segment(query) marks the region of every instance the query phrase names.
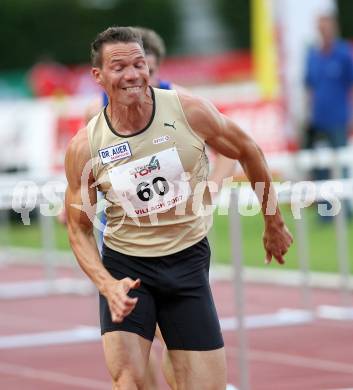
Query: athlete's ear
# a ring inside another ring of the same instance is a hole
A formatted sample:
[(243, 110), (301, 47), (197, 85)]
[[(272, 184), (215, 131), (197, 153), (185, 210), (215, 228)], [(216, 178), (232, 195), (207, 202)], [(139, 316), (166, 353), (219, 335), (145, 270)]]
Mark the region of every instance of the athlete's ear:
[(92, 67), (91, 72), (95, 80), (98, 84), (102, 86), (102, 75), (101, 68), (99, 67)]

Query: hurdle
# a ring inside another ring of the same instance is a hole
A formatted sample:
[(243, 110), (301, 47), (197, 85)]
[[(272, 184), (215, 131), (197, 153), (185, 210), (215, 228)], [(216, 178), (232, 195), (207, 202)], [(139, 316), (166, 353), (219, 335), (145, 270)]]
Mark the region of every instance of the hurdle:
[[(242, 230), (239, 211), (240, 206), (247, 206), (249, 198), (255, 194), (249, 185), (240, 189), (232, 187), (230, 197), (230, 224), (231, 244), (233, 263), (235, 306), (237, 318), (229, 328), (237, 329), (239, 342), (238, 365), (240, 376), (240, 390), (249, 390), (250, 388), (247, 360), (247, 339), (246, 330), (258, 327), (269, 326), (286, 326), (312, 322), (317, 318), (341, 320), (353, 320), (353, 311), (351, 307), (350, 293), (351, 289), (347, 230), (347, 225), (345, 215), (345, 201), (352, 200), (353, 188), (353, 179), (340, 179), (339, 182), (342, 186), (341, 194), (337, 194), (342, 206), (341, 211), (334, 216), (335, 230), (337, 245), (337, 255), (340, 278), (338, 287), (341, 292), (341, 306), (335, 306), (321, 305), (316, 308), (312, 306), (311, 290), (312, 284), (309, 263), (309, 248), (307, 220), (304, 212), (302, 218), (295, 219), (295, 225), (296, 239), (298, 243), (298, 260), (300, 277), (299, 282), (301, 290), (301, 300), (304, 311), (295, 311), (284, 309), (286, 319), (281, 323), (279, 313), (269, 314), (266, 319), (262, 316), (244, 316), (244, 294), (242, 238)], [(347, 152), (348, 148), (339, 153), (333, 150), (326, 150), (323, 158), (319, 151), (309, 153), (305, 151), (298, 154), (293, 161), (297, 167), (303, 168), (307, 171), (315, 166), (333, 167), (333, 174), (334, 180), (329, 180), (324, 183), (318, 182), (313, 183), (314, 192), (311, 196), (315, 202), (325, 200), (317, 190), (324, 185), (331, 186), (337, 184), (342, 166), (348, 162), (352, 162), (352, 158)], [(297, 202), (299, 204), (303, 204), (301, 197), (302, 193), (294, 186), (290, 186), (285, 192), (278, 196), (279, 203)], [(226, 201), (221, 193), (220, 202)]]
[[(54, 215), (46, 216), (39, 212), (39, 222), (42, 246), (41, 250), (26, 249), (22, 250), (15, 250), (11, 247), (5, 246), (0, 259), (2, 266), (15, 262), (24, 257), (36, 259), (40, 258), (44, 273), (44, 278), (40, 280), (18, 282), (0, 283), (0, 299), (11, 299), (40, 297), (55, 294), (91, 294), (94, 290), (93, 284), (86, 278), (71, 277), (59, 278), (56, 271), (56, 266), (62, 258), (66, 264), (70, 263), (77, 269), (76, 262), (71, 254), (62, 254), (55, 249)], [(21, 217), (24, 224), (30, 224), (29, 212), (45, 205), (50, 209), (62, 204), (64, 192), (66, 187), (66, 181), (63, 176), (31, 176), (24, 174), (8, 175), (0, 175), (0, 207), (2, 218), (1, 222), (6, 235), (10, 235), (9, 210), (21, 211)], [(51, 196), (55, 193), (56, 197)]]

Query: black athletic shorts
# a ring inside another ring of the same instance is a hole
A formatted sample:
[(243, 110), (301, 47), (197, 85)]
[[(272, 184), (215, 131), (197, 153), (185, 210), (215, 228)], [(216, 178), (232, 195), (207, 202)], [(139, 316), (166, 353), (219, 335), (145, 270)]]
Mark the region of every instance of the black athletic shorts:
[(129, 292), (129, 296), (139, 298), (135, 308), (121, 323), (113, 323), (107, 301), (104, 296), (100, 295), (100, 311), (101, 333), (120, 330), (135, 333), (151, 341), (153, 340), (157, 322), (168, 349), (204, 351), (218, 349), (224, 346), (218, 318), (210, 289), (209, 280), (210, 250), (207, 237), (190, 247), (174, 254), (150, 258), (138, 257), (122, 254), (111, 249), (104, 245), (102, 256), (104, 265), (111, 275), (118, 279), (129, 277), (133, 279), (141, 278), (141, 286)]

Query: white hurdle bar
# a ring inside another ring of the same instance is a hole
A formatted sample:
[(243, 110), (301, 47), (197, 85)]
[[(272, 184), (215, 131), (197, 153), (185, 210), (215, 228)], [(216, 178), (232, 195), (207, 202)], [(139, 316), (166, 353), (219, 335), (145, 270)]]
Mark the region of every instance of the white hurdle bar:
[(241, 223), (237, 205), (238, 203), (237, 191), (231, 190), (230, 207), (230, 233), (232, 254), (234, 271), (234, 288), (236, 308), (236, 313), (238, 325), (238, 329), (237, 329), (239, 349), (238, 350), (238, 364), (240, 379), (240, 390), (250, 390), (247, 353), (247, 339), (245, 325), (244, 297), (243, 274), (243, 257), (242, 242)]

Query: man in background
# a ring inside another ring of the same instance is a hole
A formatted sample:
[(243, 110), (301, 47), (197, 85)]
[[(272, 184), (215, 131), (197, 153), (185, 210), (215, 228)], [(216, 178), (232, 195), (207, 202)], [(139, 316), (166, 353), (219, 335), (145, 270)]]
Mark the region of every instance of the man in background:
[(353, 70), (352, 47), (346, 42), (338, 38), (337, 34), (338, 30), (336, 20), (333, 15), (324, 15), (318, 18), (318, 28), (320, 36), (320, 42), (319, 46), (314, 46), (309, 49), (306, 65), (305, 83), (309, 96), (311, 109), (310, 112), (310, 123), (312, 127), (312, 133), (307, 142), (307, 147), (314, 147), (317, 140), (325, 140), (329, 146), (335, 148), (347, 145), (350, 119), (351, 94), (353, 83)]
[[(328, 147), (337, 148), (347, 146), (349, 137), (349, 129), (351, 121), (351, 103), (353, 80), (353, 67), (352, 48), (349, 44), (338, 37), (338, 29), (335, 16), (331, 14), (319, 16), (318, 23), (318, 29), (320, 37), (320, 44), (310, 48), (307, 57), (305, 75), (305, 85), (307, 89), (310, 109), (310, 115), (306, 136), (305, 147), (310, 148)], [(312, 173), (313, 180), (325, 180), (330, 178), (330, 169), (316, 168)], [(343, 178), (348, 176), (347, 168), (343, 169)]]

